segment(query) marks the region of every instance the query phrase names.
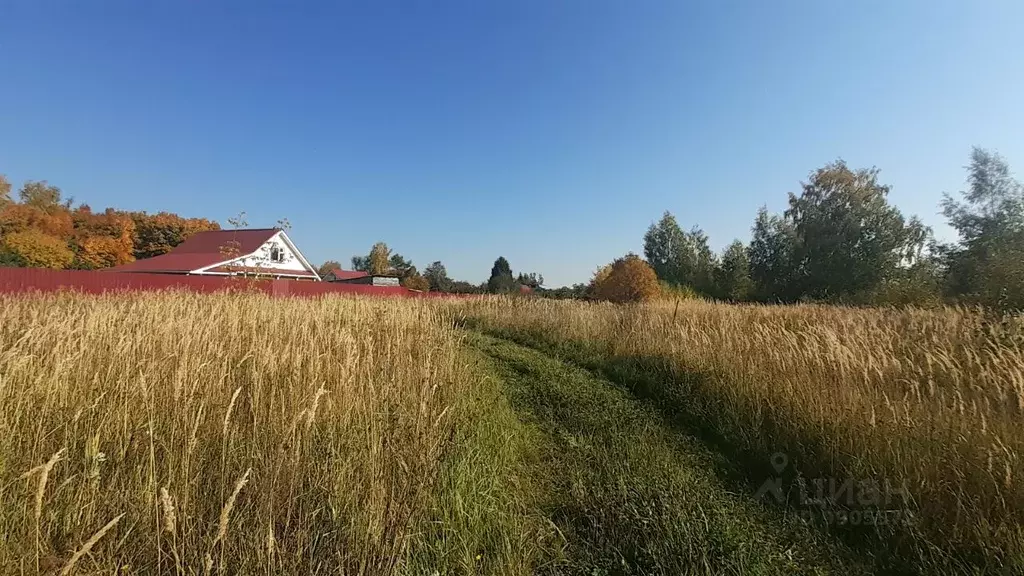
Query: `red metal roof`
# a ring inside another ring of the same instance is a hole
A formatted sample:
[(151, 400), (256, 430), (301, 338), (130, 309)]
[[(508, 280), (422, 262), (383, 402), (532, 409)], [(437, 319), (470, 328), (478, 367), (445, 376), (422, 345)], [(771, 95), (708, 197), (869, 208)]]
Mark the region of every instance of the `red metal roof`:
[(331, 271), (331, 272), (336, 279), (340, 280), (344, 280), (360, 278), (370, 275), (366, 272), (362, 271), (350, 271), (339, 269), (335, 269)]
[(415, 293), (403, 287), (395, 286), (378, 286), (293, 280), (264, 280), (256, 281), (237, 277), (170, 274), (121, 273), (105, 271), (83, 270), (57, 270), (34, 268), (0, 268), (0, 295), (11, 293), (53, 292), (71, 290), (76, 292), (96, 294), (144, 291), (183, 290), (200, 293), (227, 292), (259, 292), (275, 296), (290, 296), (317, 297), (331, 295), (354, 295), (436, 297), (459, 297), (443, 293)]
[(268, 275), (275, 276), (303, 277), (314, 278), (315, 276), (312, 272), (305, 270), (289, 270), (276, 268), (262, 267), (219, 266), (214, 268), (210, 268), (207, 272), (239, 273)]
[(171, 251), (176, 254), (197, 253), (223, 255), (224, 246), (236, 246), (238, 254), (245, 255), (254, 252), (280, 230), (275, 228), (265, 228), (263, 229), (229, 230), (206, 231), (195, 233)]
[(280, 230), (273, 228), (261, 229), (204, 231), (196, 233), (167, 254), (140, 260), (110, 269), (119, 272), (143, 272), (186, 273), (217, 264), (229, 260), (235, 255), (242, 256), (254, 252)]

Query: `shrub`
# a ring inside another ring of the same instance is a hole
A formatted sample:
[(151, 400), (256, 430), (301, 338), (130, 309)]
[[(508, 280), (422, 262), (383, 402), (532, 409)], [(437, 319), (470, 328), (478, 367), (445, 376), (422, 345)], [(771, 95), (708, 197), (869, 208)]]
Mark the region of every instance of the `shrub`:
[(407, 288), (413, 290), (423, 291), (425, 292), (430, 290), (430, 282), (421, 275), (417, 273), (402, 279), (402, 285)]
[(613, 302), (641, 302), (653, 299), (660, 294), (660, 288), (657, 277), (653, 269), (643, 260), (635, 254), (630, 254), (614, 261), (608, 274), (602, 278), (600, 273), (595, 277), (594, 294), (596, 298)]
[(698, 292), (689, 286), (683, 285), (672, 285), (663, 281), (660, 284), (661, 297), (670, 300), (702, 300), (703, 298)]

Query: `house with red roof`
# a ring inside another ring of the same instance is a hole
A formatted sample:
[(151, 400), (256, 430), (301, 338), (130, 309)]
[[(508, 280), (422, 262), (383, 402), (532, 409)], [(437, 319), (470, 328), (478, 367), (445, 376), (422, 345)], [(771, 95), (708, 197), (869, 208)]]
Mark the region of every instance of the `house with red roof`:
[(330, 271), (321, 277), (322, 280), (328, 282), (343, 282), (356, 280), (368, 277), (369, 276), (368, 272), (355, 270), (343, 270), (338, 268)]
[(343, 270), (339, 268), (330, 271), (323, 276), (322, 280), (326, 282), (335, 282), (353, 284), (360, 284), (376, 286), (400, 286), (400, 281), (398, 277), (389, 275), (372, 275), (365, 271)]
[(166, 254), (136, 261), (109, 269), (116, 272), (206, 275), (254, 275), (319, 281), (320, 277), (283, 230), (276, 228), (260, 229), (224, 230), (198, 232)]

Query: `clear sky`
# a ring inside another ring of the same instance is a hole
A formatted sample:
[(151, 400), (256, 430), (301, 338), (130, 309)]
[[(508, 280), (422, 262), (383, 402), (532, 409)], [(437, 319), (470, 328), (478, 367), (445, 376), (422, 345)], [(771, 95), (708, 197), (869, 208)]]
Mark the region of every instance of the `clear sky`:
[(281, 217), (291, 220), (293, 238), (311, 261), (347, 260), (381, 239), (421, 267), (442, 259), (452, 277), (482, 282), (496, 256), (505, 255), (515, 271), (539, 271), (551, 286), (587, 280), (595, 267), (629, 251), (641, 252), (643, 231), (667, 209), (686, 227), (699, 223), (719, 250), (734, 238), (746, 239), (758, 206), (779, 210), (811, 170), (840, 156), (855, 166), (879, 166), (896, 205), (950, 236), (936, 207), (943, 191), (960, 191), (971, 145), (996, 149), (1021, 171), (1024, 164), (1024, 2), (908, 0), (703, 0), (479, 0), (287, 2), (0, 0), (0, 169), (16, 186), (26, 179), (46, 179), (92, 207), (160, 211), (224, 220), (244, 209), (252, 226), (272, 226)]

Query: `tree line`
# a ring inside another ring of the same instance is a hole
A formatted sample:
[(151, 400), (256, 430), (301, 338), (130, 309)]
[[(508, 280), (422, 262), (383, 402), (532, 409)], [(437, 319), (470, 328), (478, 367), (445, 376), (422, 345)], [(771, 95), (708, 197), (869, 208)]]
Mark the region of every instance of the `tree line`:
[[(466, 292), (510, 293), (528, 285), (532, 294), (546, 297), (622, 301), (645, 300), (661, 296), (698, 297), (734, 302), (788, 303), (807, 302), (889, 305), (925, 305), (950, 304), (978, 305), (1002, 311), (1024, 309), (1024, 186), (1012, 176), (1007, 161), (995, 152), (975, 147), (971, 151), (967, 172), (967, 188), (956, 195), (944, 194), (940, 206), (949, 224), (958, 234), (957, 241), (939, 242), (917, 216), (906, 216), (887, 200), (891, 187), (881, 182), (878, 168), (852, 168), (841, 159), (813, 171), (797, 192), (788, 194), (788, 207), (779, 215), (760, 208), (754, 220), (750, 242), (735, 240), (718, 255), (710, 248), (708, 235), (697, 226), (685, 231), (669, 211), (649, 227), (643, 238), (643, 257), (630, 253), (597, 270), (590, 282), (552, 289), (543, 287), (543, 278), (536, 275), (513, 277), (506, 259), (498, 258), (487, 282), (476, 287), (463, 282)], [(453, 291), (440, 262), (433, 263), (427, 275), (431, 290)]]
[[(544, 282), (543, 276), (533, 273), (522, 273), (514, 277), (508, 261), (503, 257), (496, 259), (487, 282), (476, 284), (450, 278), (442, 261), (434, 261), (420, 273), (410, 260), (391, 250), (385, 242), (376, 242), (367, 255), (356, 255), (351, 258), (351, 270), (366, 272), (372, 275), (390, 276), (399, 278), (401, 285), (411, 289), (458, 294), (505, 294), (539, 290)], [(319, 268), (318, 272), (322, 277), (334, 270), (343, 268), (339, 261), (327, 260)]]
[(73, 198), (64, 198), (60, 189), (43, 181), (28, 181), (19, 189), (16, 199), (12, 197), (12, 185), (0, 174), (0, 266), (49, 268), (56, 269), (96, 269), (114, 266), (166, 253), (196, 232), (220, 229), (217, 222), (201, 218), (185, 218), (166, 212), (154, 214), (121, 211), (110, 208), (96, 213), (86, 204), (74, 205)]
[[(653, 298), (660, 295), (695, 296), (735, 302), (793, 303), (798, 302), (899, 305), (968, 304), (1003, 310), (1024, 309), (1024, 186), (1012, 176), (1006, 160), (994, 152), (974, 147), (967, 168), (967, 188), (955, 196), (945, 193), (941, 202), (942, 212), (959, 237), (954, 242), (939, 242), (917, 216), (905, 216), (887, 200), (891, 187), (881, 182), (877, 168), (852, 168), (840, 159), (813, 171), (797, 193), (789, 193), (787, 209), (775, 215), (762, 206), (755, 217), (750, 242), (734, 241), (719, 255), (709, 248), (709, 237), (697, 226), (685, 231), (668, 211), (643, 236), (643, 259), (631, 253), (599, 269), (590, 282), (552, 289), (544, 286), (543, 276), (535, 273), (514, 274), (506, 258), (496, 258), (487, 281), (477, 284), (450, 278), (443, 263), (437, 260), (420, 272), (412, 262), (379, 241), (365, 254), (351, 257), (351, 269), (398, 277), (403, 285), (413, 289), (468, 294), (525, 292), (550, 298), (584, 298), (622, 301)], [(10, 183), (0, 174), (0, 266), (24, 266), (69, 269), (104, 268), (166, 253), (197, 231), (219, 229), (217, 222), (165, 213), (126, 212), (109, 208), (99, 213), (63, 197), (60, 189), (43, 181), (26, 181), (14, 200)], [(331, 259), (320, 267), (321, 275), (343, 266)]]
[[(167, 253), (197, 232), (222, 229), (217, 222), (203, 218), (185, 218), (172, 213), (129, 212), (110, 208), (95, 213), (88, 204), (75, 205), (74, 198), (65, 198), (61, 189), (44, 181), (27, 181), (14, 195), (12, 184), (0, 173), (0, 267), (31, 267), (57, 269), (95, 269), (108, 268)], [(434, 261), (420, 273), (410, 260), (393, 251), (384, 242), (377, 242), (367, 255), (351, 257), (351, 268), (373, 274), (397, 276), (407, 288), (467, 294), (518, 292), (523, 286), (538, 290), (543, 283), (543, 277), (532, 273), (512, 277), (507, 260), (499, 258), (491, 281), (480, 284), (451, 279), (441, 261)], [(342, 267), (339, 262), (329, 260), (319, 268), (320, 275)], [(247, 225), (243, 214), (227, 221), (232, 227), (244, 229)]]
[(1004, 310), (1024, 308), (1024, 188), (1011, 174), (1007, 161), (994, 152), (974, 147), (967, 170), (968, 187), (957, 196), (943, 194), (942, 212), (958, 235), (958, 241), (939, 243), (916, 216), (907, 217), (887, 201), (890, 187), (880, 182), (878, 169), (853, 169), (840, 159), (811, 173), (798, 194), (789, 193), (787, 209), (781, 214), (771, 214), (762, 206), (755, 219), (749, 244), (736, 240), (718, 256), (709, 249), (707, 235), (698, 227), (685, 232), (668, 211), (644, 235), (644, 256), (660, 281), (670, 289), (722, 300), (788, 303), (807, 301), (885, 305), (954, 303), (985, 306)]

